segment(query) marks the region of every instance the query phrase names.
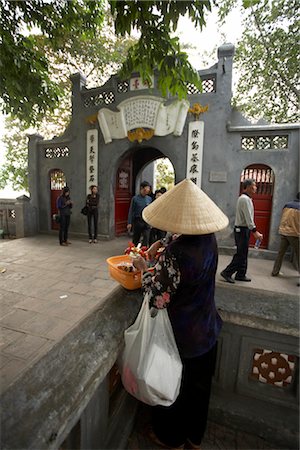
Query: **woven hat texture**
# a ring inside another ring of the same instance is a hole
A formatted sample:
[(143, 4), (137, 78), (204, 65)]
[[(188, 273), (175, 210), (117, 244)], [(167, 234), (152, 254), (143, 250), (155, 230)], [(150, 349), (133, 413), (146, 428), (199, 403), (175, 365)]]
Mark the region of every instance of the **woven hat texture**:
[(185, 179), (154, 201), (144, 209), (142, 214), (145, 221), (153, 227), (162, 230), (180, 234), (195, 235), (207, 234), (219, 231), (223, 229), (228, 225), (229, 221), (227, 217), (221, 210), (207, 195), (190, 180)]

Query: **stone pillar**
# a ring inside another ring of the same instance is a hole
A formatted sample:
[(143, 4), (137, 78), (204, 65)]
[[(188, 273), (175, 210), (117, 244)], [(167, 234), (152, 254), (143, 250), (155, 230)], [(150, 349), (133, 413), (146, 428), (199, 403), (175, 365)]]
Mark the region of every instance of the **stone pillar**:
[(81, 98), (80, 93), (81, 95), (82, 88), (86, 86), (86, 78), (82, 73), (78, 72), (70, 76), (70, 79), (72, 83), (72, 115), (73, 115), (79, 111), (81, 106)]
[(30, 236), (37, 234), (38, 230), (37, 221), (37, 207), (32, 206), (30, 198), (24, 195), (17, 198), (15, 203), (16, 215), (16, 238), (20, 238)]
[(28, 135), (29, 140), (28, 145), (28, 178), (30, 198), (31, 207), (35, 208), (35, 223), (36, 221), (34, 234), (39, 231), (39, 221), (37, 212), (39, 208), (39, 196), (38, 179), (40, 159), (39, 142), (43, 140), (43, 136), (37, 134)]
[(218, 70), (217, 89), (219, 94), (222, 93), (223, 102), (231, 102), (232, 92), (232, 73), (233, 57), (235, 52), (235, 48), (233, 44), (230, 43), (226, 43), (218, 48)]

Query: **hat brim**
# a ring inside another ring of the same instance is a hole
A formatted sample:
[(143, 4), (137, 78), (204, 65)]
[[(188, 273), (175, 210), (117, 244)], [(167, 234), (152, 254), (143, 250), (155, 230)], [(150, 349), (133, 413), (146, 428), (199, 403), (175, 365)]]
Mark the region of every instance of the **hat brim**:
[(191, 180), (185, 179), (154, 201), (143, 210), (142, 215), (144, 220), (153, 227), (162, 230), (180, 234), (195, 235), (209, 234), (225, 229), (229, 222), (228, 218), (214, 202), (199, 188)]

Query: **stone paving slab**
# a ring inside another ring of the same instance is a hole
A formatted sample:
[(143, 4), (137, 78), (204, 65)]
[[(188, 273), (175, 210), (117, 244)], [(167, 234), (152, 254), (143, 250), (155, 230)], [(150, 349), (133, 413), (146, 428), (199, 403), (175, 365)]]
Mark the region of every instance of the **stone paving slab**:
[[(128, 237), (117, 238), (111, 241), (104, 241), (91, 245), (84, 239), (74, 239), (71, 246), (65, 247), (59, 246), (57, 236), (53, 235), (39, 235), (34, 237), (12, 240), (0, 240), (0, 269), (5, 269), (4, 273), (0, 270), (0, 326), (1, 336), (0, 340), (1, 378), (1, 390), (5, 390), (24, 370), (51, 348), (81, 320), (99, 306), (118, 284), (110, 278), (105, 258), (112, 256), (122, 254), (129, 241)], [(249, 273), (252, 277), (252, 283), (238, 283), (228, 286), (234, 293), (235, 286), (242, 286), (250, 291), (257, 289), (286, 294), (300, 295), (297, 285), (298, 276), (295, 270), (289, 262), (285, 262), (282, 269), (284, 276), (275, 278), (270, 276), (273, 261), (252, 257), (249, 261)], [(232, 258), (226, 255), (219, 255), (219, 266), (216, 281), (217, 285), (224, 286), (224, 282), (219, 274)]]

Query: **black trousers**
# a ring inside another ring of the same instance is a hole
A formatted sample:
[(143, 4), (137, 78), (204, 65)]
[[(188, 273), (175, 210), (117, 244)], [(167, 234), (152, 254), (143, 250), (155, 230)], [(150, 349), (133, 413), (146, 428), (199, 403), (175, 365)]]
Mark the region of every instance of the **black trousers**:
[(68, 239), (68, 231), (70, 223), (70, 215), (60, 215), (60, 223), (59, 236), (59, 240), (60, 244), (67, 241)]
[(91, 241), (92, 237), (92, 223), (93, 221), (94, 229), (94, 237), (95, 241), (97, 239), (98, 221), (98, 209), (94, 209), (90, 211), (89, 210), (87, 214), (88, 226), (88, 230), (89, 238)]
[(168, 407), (156, 406), (152, 408), (152, 427), (156, 435), (162, 442), (171, 447), (177, 447), (189, 440), (194, 444), (200, 445), (206, 429), (212, 377), (213, 377), (215, 366), (217, 345), (215, 345), (210, 351), (196, 358), (183, 359), (183, 373), (181, 386), (179, 395), (174, 404)]
[(160, 230), (156, 228), (151, 228), (149, 242), (150, 246), (151, 245), (158, 240), (160, 240), (165, 237), (166, 233), (165, 231)]
[(250, 237), (250, 230), (245, 227), (235, 227), (234, 232), (235, 241), (237, 250), (230, 264), (225, 268), (224, 272), (229, 276), (233, 275), (236, 271), (237, 276), (241, 277), (245, 276), (247, 271), (248, 257), (248, 249)]
[(142, 218), (135, 218), (133, 221), (133, 242), (136, 246), (141, 241), (142, 245), (149, 246), (150, 227), (149, 226)]

